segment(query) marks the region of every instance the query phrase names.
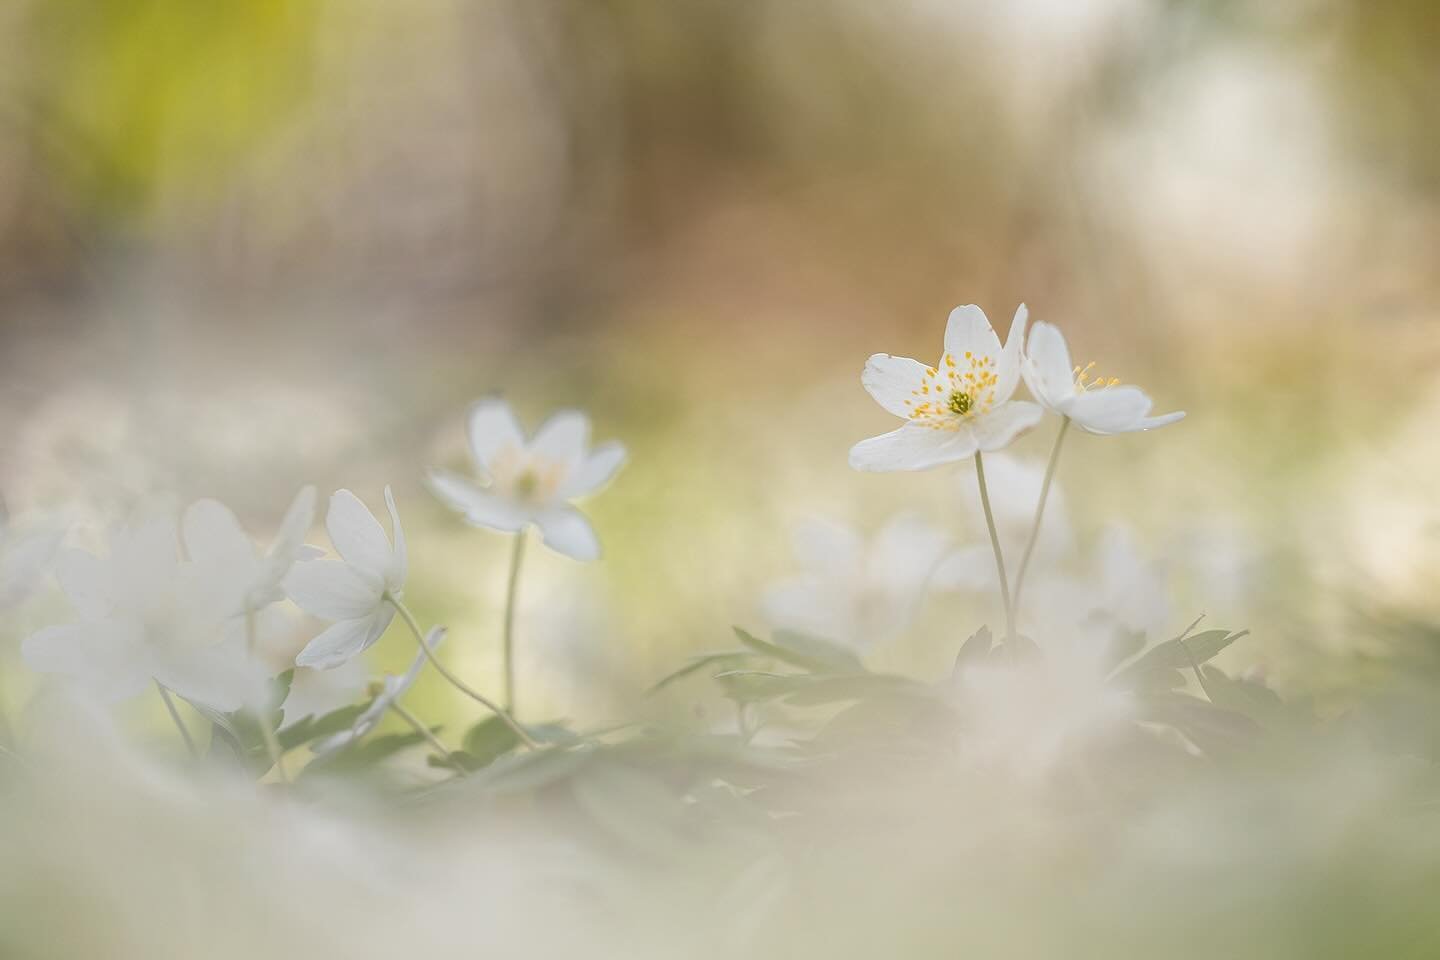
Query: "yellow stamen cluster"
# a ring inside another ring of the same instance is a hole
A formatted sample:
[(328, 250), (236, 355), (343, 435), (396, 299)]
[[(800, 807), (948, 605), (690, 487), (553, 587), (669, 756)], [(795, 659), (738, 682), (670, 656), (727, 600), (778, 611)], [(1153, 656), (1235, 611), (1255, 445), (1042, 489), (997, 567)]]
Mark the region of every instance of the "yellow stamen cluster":
[(998, 382), (994, 358), (967, 352), (962, 359), (947, 353), (936, 367), (927, 367), (919, 386), (912, 390), (912, 398), (904, 401), (912, 421), (937, 429), (957, 429), (963, 421), (989, 412), (995, 401), (995, 389)]
[(1092, 361), (1082, 367), (1077, 365), (1073, 371), (1076, 388), (1080, 393), (1092, 389), (1101, 389), (1117, 385), (1121, 382), (1118, 378), (1106, 378), (1091, 374), (1096, 362)]
[(550, 499), (564, 478), (565, 470), (564, 464), (533, 459), (528, 453), (511, 445), (502, 450), (489, 465), (494, 487), (499, 494), (524, 502), (544, 502)]

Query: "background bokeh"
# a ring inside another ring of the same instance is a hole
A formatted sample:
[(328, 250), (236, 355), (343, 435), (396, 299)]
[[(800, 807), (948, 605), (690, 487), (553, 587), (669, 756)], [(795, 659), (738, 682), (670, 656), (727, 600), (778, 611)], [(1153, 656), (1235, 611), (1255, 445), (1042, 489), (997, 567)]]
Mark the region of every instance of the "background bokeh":
[[(632, 461), (611, 489), (590, 504), (607, 556), (589, 567), (535, 550), (522, 591), (522, 676), (553, 715), (604, 717), (690, 652), (727, 645), (729, 624), (755, 622), (759, 589), (794, 569), (786, 532), (801, 517), (828, 514), (872, 529), (898, 507), (916, 507), (963, 540), (978, 537), (956, 502), (973, 494), (966, 470), (877, 478), (848, 470), (848, 445), (890, 425), (857, 382), (869, 353), (934, 356), (949, 308), (979, 302), (1002, 332), (1018, 302), (1065, 329), (1075, 351), (1190, 417), (1158, 434), (1071, 441), (1060, 470), (1082, 543), (1123, 519), (1174, 581), (1177, 628), (1197, 614), (1255, 634), (1227, 662), (1262, 665), (1283, 691), (1330, 698), (1432, 645), (1437, 580), (1440, 253), (1440, 77), (1433, 60), (1440, 8), (1422, 0), (908, 2), (324, 0), (11, 0), (0, 13), (0, 489), (12, 514), (62, 513), (83, 537), (156, 498), (220, 497), (263, 535), (301, 484), (352, 488), (373, 505), (394, 484), (413, 549), (412, 607), (453, 626), (452, 654), (479, 683), (492, 679), (507, 543), (459, 524), (423, 491), (423, 466), (462, 461), (465, 406), (484, 393), (504, 393), (533, 425), (560, 405), (589, 409), (599, 438), (622, 438)], [(967, 634), (981, 614), (941, 605), (931, 617)], [(1020, 456), (1044, 458), (1052, 423), (1018, 445)], [(412, 652), (399, 640), (375, 652), (391, 668)], [(451, 695), (428, 680), (418, 694), (440, 711)], [(11, 632), (52, 621), (53, 610), (29, 610)]]

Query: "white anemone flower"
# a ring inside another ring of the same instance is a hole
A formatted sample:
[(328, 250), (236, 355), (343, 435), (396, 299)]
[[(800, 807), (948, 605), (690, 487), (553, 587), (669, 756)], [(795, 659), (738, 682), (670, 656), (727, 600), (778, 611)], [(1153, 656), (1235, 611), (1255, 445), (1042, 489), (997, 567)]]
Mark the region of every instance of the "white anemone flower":
[(399, 600), (407, 573), (407, 558), (404, 534), (391, 489), (387, 486), (383, 491), (393, 527), (394, 546), (377, 519), (359, 498), (345, 488), (331, 495), (325, 526), (339, 559), (311, 559), (296, 564), (285, 579), (284, 590), (298, 606), (318, 618), (334, 622), (310, 642), (295, 659), (298, 666), (330, 669), (342, 665), (378, 641), (396, 614), (391, 598)]
[(1064, 337), (1055, 325), (1039, 322), (1032, 330), (1022, 368), (1024, 379), (1030, 391), (1044, 407), (1073, 421), (1083, 429), (1093, 434), (1109, 435), (1154, 429), (1181, 420), (1186, 414), (1180, 411), (1153, 417), (1149, 415), (1154, 401), (1138, 386), (1121, 384), (1116, 378), (1106, 379), (1093, 374), (1094, 364), (1072, 366), (1071, 356)]
[[(323, 755), (334, 752), (368, 735), (380, 722), (384, 716), (415, 683), (427, 662), (427, 655), (422, 650), (402, 676), (385, 675), (371, 704), (357, 716), (351, 727), (320, 740), (312, 745), (313, 752)], [(423, 643), (433, 651), (441, 645), (446, 635), (445, 627), (437, 626), (430, 629)]]
[(268, 550), (261, 554), (229, 507), (213, 499), (201, 499), (186, 509), (182, 523), (182, 538), (190, 560), (215, 578), (216, 582), (234, 593), (234, 615), (253, 613), (283, 598), (282, 582), (305, 550), (304, 538), (313, 522), (316, 496), (314, 487), (306, 486), (300, 490), (289, 507)]
[(152, 680), (195, 703), (223, 711), (241, 707), (251, 690), (243, 652), (226, 642), (224, 626), (232, 614), (231, 595), (217, 588), (215, 579), (195, 565), (178, 559), (176, 521), (168, 517), (146, 521), (114, 537), (109, 557), (101, 558), (76, 549), (61, 552), (56, 572), (68, 600), (80, 616), (77, 622), (46, 628), (26, 639), (21, 650), (27, 664), (37, 672), (69, 675), (99, 699), (114, 703), (144, 692)]
[(1038, 423), (1044, 412), (1035, 403), (1011, 400), (1020, 379), (1020, 355), (1028, 313), (1023, 303), (1017, 310), (1004, 348), (983, 311), (975, 305), (958, 306), (949, 316), (944, 341), (944, 353), (935, 366), (927, 366), (916, 360), (877, 353), (868, 359), (861, 384), (885, 410), (908, 421), (898, 429), (857, 443), (850, 451), (850, 466), (861, 471), (921, 470), (1004, 448), (1020, 433)]
[(278, 728), (283, 730), (308, 716), (321, 716), (354, 703), (364, 692), (370, 679), (370, 672), (360, 658), (355, 658), (329, 670), (296, 666), (296, 657), (314, 635), (309, 619), (288, 604), (272, 604), (254, 615), (252, 637), (243, 637), (243, 625), (231, 624), (232, 641), (250, 648), (250, 659), (260, 697), (268, 696), (271, 680), (288, 671), (293, 671), (287, 695), (280, 707), (282, 715)]
[(948, 537), (911, 513), (902, 513), (889, 520), (868, 543), (854, 529), (834, 521), (811, 519), (798, 524), (793, 533), (793, 549), (804, 571), (797, 576), (772, 585), (761, 598), (762, 613), (772, 626), (828, 638), (862, 652), (901, 633), (913, 620), (929, 581), (947, 547)]
[(568, 502), (597, 492), (609, 482), (625, 462), (626, 450), (615, 440), (589, 449), (590, 420), (582, 411), (564, 410), (552, 415), (528, 441), (509, 404), (496, 397), (478, 402), (469, 413), (468, 438), (480, 485), (453, 471), (433, 468), (427, 472), (427, 483), (433, 494), (472, 525), (517, 534), (533, 523), (551, 549), (580, 561), (593, 561), (601, 555), (599, 541), (587, 518)]

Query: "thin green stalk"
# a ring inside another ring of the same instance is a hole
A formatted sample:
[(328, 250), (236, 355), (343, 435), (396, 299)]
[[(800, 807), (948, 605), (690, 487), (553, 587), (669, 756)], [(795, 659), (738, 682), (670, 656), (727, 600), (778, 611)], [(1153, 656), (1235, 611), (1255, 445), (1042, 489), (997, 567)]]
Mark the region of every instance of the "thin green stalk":
[(448, 765), (462, 774), (467, 772), (432, 731), (410, 712), (397, 702), (391, 702), (390, 708), (426, 740)]
[[(269, 703), (257, 707), (254, 711), (272, 765), (282, 783), (290, 783), (283, 761), (283, 754), (271, 716)], [(255, 611), (247, 606), (245, 613), (245, 623), (247, 650), (253, 659), (255, 646)]]
[(981, 452), (977, 451), (974, 456), (980, 497), (997, 566), (1002, 600), (1006, 619), (1006, 638), (1011, 641), (1015, 636), (1013, 616), (1008, 580), (1000, 544), (988, 493)]
[(514, 627), (519, 577), (526, 539), (526, 531), (522, 528), (515, 536), (507, 587), (503, 626), (503, 665), (504, 675), (505, 707), (512, 715), (516, 713), (515, 686)]
[(1037, 543), (1048, 498), (1063, 442), (1071, 422), (1070, 417), (1064, 416), (1062, 420), (1043, 480), (1033, 525), (1018, 569), (1014, 591), (1011, 615), (1012, 622), (1019, 619), (1022, 593), (1029, 565)]
[(190, 733), (181, 718), (170, 694), (166, 687), (155, 679), (155, 685), (166, 707), (168, 712), (180, 734), (191, 758), (196, 760), (200, 759), (200, 754)]
[(462, 681), (440, 662), (426, 640), (416, 620), (406, 606), (398, 599), (386, 592), (384, 599), (394, 607), (411, 631), (425, 656), (440, 674), (457, 689), (485, 707), (501, 719), (517, 736), (525, 745), (533, 749), (538, 749), (540, 744), (532, 737), (500, 706)]

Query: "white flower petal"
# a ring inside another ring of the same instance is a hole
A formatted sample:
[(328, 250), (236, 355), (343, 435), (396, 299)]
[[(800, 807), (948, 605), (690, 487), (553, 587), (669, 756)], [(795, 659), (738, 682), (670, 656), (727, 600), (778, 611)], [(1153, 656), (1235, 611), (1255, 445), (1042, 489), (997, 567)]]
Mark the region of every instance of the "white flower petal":
[(0, 609), (7, 609), (26, 601), (39, 587), (41, 582), (51, 570), (51, 566), (65, 531), (58, 529), (41, 528), (20, 533), (11, 533), (0, 546)]
[(969, 429), (950, 431), (908, 423), (896, 430), (857, 443), (850, 451), (849, 461), (852, 468), (864, 471), (920, 470), (968, 458), (977, 450), (974, 436)]
[(1000, 356), (996, 363), (997, 382), (994, 390), (997, 402), (1008, 401), (1017, 387), (1021, 374), (1021, 362), (1028, 316), (1028, 308), (1022, 302), (1017, 309)]
[(998, 364), (1001, 358), (1002, 349), (999, 339), (983, 311), (974, 304), (956, 307), (949, 316), (944, 342), (945, 352), (960, 361), (968, 351), (976, 356), (987, 356), (993, 358)]
[(106, 621), (62, 625), (44, 629), (23, 640), (21, 651), (26, 665), (36, 672), (63, 675), (80, 683), (88, 693), (107, 703), (119, 702), (142, 693), (151, 684), (152, 662), (138, 625), (129, 622)]
[(1006, 447), (1022, 432), (1032, 427), (1042, 419), (1044, 410), (1037, 404), (1026, 401), (1011, 401), (976, 419), (973, 425), (976, 443), (981, 451), (990, 452)]
[(584, 515), (572, 507), (562, 506), (547, 509), (536, 516), (535, 521), (546, 544), (556, 551), (579, 561), (593, 561), (600, 556), (600, 545), (594, 530)]
[(851, 592), (836, 590), (837, 585), (821, 577), (806, 575), (771, 585), (762, 594), (760, 604), (763, 617), (772, 627), (792, 630), (831, 640), (854, 647), (858, 641), (855, 609), (857, 596)]
[[(424, 651), (419, 651), (405, 674), (395, 680), (394, 685), (386, 684), (390, 701), (393, 702), (410, 689), (416, 681), (430, 659)], [(446, 627), (435, 625), (426, 633), (425, 645), (433, 652), (443, 644), (447, 636)]]
[(392, 567), (394, 556), (390, 542), (379, 522), (359, 498), (346, 488), (335, 492), (330, 499), (326, 520), (327, 531), (337, 551), (344, 560), (363, 574), (383, 583)]
[(202, 499), (190, 505), (185, 511), (182, 522), (182, 537), (186, 551), (191, 561), (221, 568), (236, 573), (246, 570), (253, 565), (256, 558), (254, 546), (235, 515), (227, 506), (213, 499)]
[(543, 461), (573, 464), (578, 464), (584, 456), (589, 441), (590, 427), (589, 418), (584, 412), (576, 410), (561, 410), (550, 417), (537, 431), (527, 448), (532, 456)]
[(56, 567), (56, 576), (69, 603), (83, 617), (93, 620), (105, 617), (113, 607), (111, 580), (108, 567), (102, 560), (87, 552), (73, 548), (61, 550)]
[(1139, 430), (1152, 405), (1151, 399), (1138, 387), (1131, 385), (1121, 385), (1077, 393), (1065, 406), (1064, 412), (1079, 426), (1091, 433), (1108, 435)]
[(488, 476), (494, 459), (498, 454), (507, 449), (519, 449), (524, 447), (524, 434), (508, 403), (499, 398), (486, 398), (473, 405), (468, 416), (467, 433), (472, 455), (478, 467)]
[(305, 549), (304, 539), (314, 521), (316, 498), (316, 489), (312, 486), (305, 486), (299, 491), (287, 510), (265, 559), (265, 579), (271, 583), (279, 583)]
[(914, 359), (875, 353), (868, 359), (861, 377), (862, 385), (881, 407), (896, 416), (908, 419), (912, 412), (908, 404), (913, 404), (915, 393), (924, 381), (926, 366)]
[(306, 667), (295, 668), (288, 693), (282, 707), (282, 729), (309, 716), (322, 716), (355, 702), (365, 692), (369, 679), (369, 672), (360, 660), (351, 660), (333, 669), (322, 670)]
[(1143, 418), (1139, 423), (1137, 429), (1142, 431), (1154, 429), (1182, 420), (1187, 414), (1183, 411), (1177, 411), (1167, 414)]
[(285, 591), (294, 602), (308, 613), (326, 620), (350, 620), (369, 616), (381, 602), (381, 589), (379, 585), (360, 576), (346, 563), (332, 558), (302, 562), (294, 566), (284, 581)]
[(1052, 324), (1041, 322), (1036, 324), (1030, 335), (1023, 370), (1026, 384), (1033, 396), (1042, 404), (1053, 410), (1071, 398), (1076, 392), (1073, 367), (1069, 350), (1062, 333)]
[(384, 490), (384, 496), (391, 519), (393, 535), (393, 550), (390, 564), (386, 574), (386, 583), (389, 590), (398, 595), (408, 575), (408, 554), (403, 528), (391, 487), (387, 485)]
[(320, 634), (305, 647), (296, 659), (297, 666), (319, 669), (330, 669), (340, 666), (374, 644), (388, 627), (394, 615), (394, 609), (386, 603), (368, 617), (337, 622)]
[(625, 463), (627, 454), (624, 446), (615, 440), (598, 446), (570, 473), (559, 487), (556, 495), (558, 499), (565, 500), (586, 496), (597, 492), (607, 484)]
[(901, 607), (908, 606), (916, 598), (933, 574), (944, 553), (949, 541), (948, 535), (932, 526), (915, 513), (905, 512), (893, 517), (879, 530), (871, 544), (866, 563), (866, 578), (869, 583), (883, 588)]
[(148, 519), (121, 534), (113, 543), (108, 567), (112, 584), (112, 598), (133, 607), (160, 606), (168, 602), (179, 562), (177, 524), (172, 516)]
[(158, 660), (154, 669), (154, 679), (188, 701), (222, 711), (236, 710), (251, 700), (254, 689), (254, 677), (247, 663), (243, 646), (218, 643), (198, 648), (169, 648)]
[(445, 504), (463, 515), (466, 521), (474, 525), (509, 532), (519, 532), (529, 521), (529, 512), (513, 502), (480, 489), (459, 474), (439, 468), (427, 470), (426, 487)]
[(992, 546), (980, 545), (962, 548), (952, 553), (938, 564), (931, 583), (939, 590), (965, 590), (978, 592), (998, 589), (998, 579)]

